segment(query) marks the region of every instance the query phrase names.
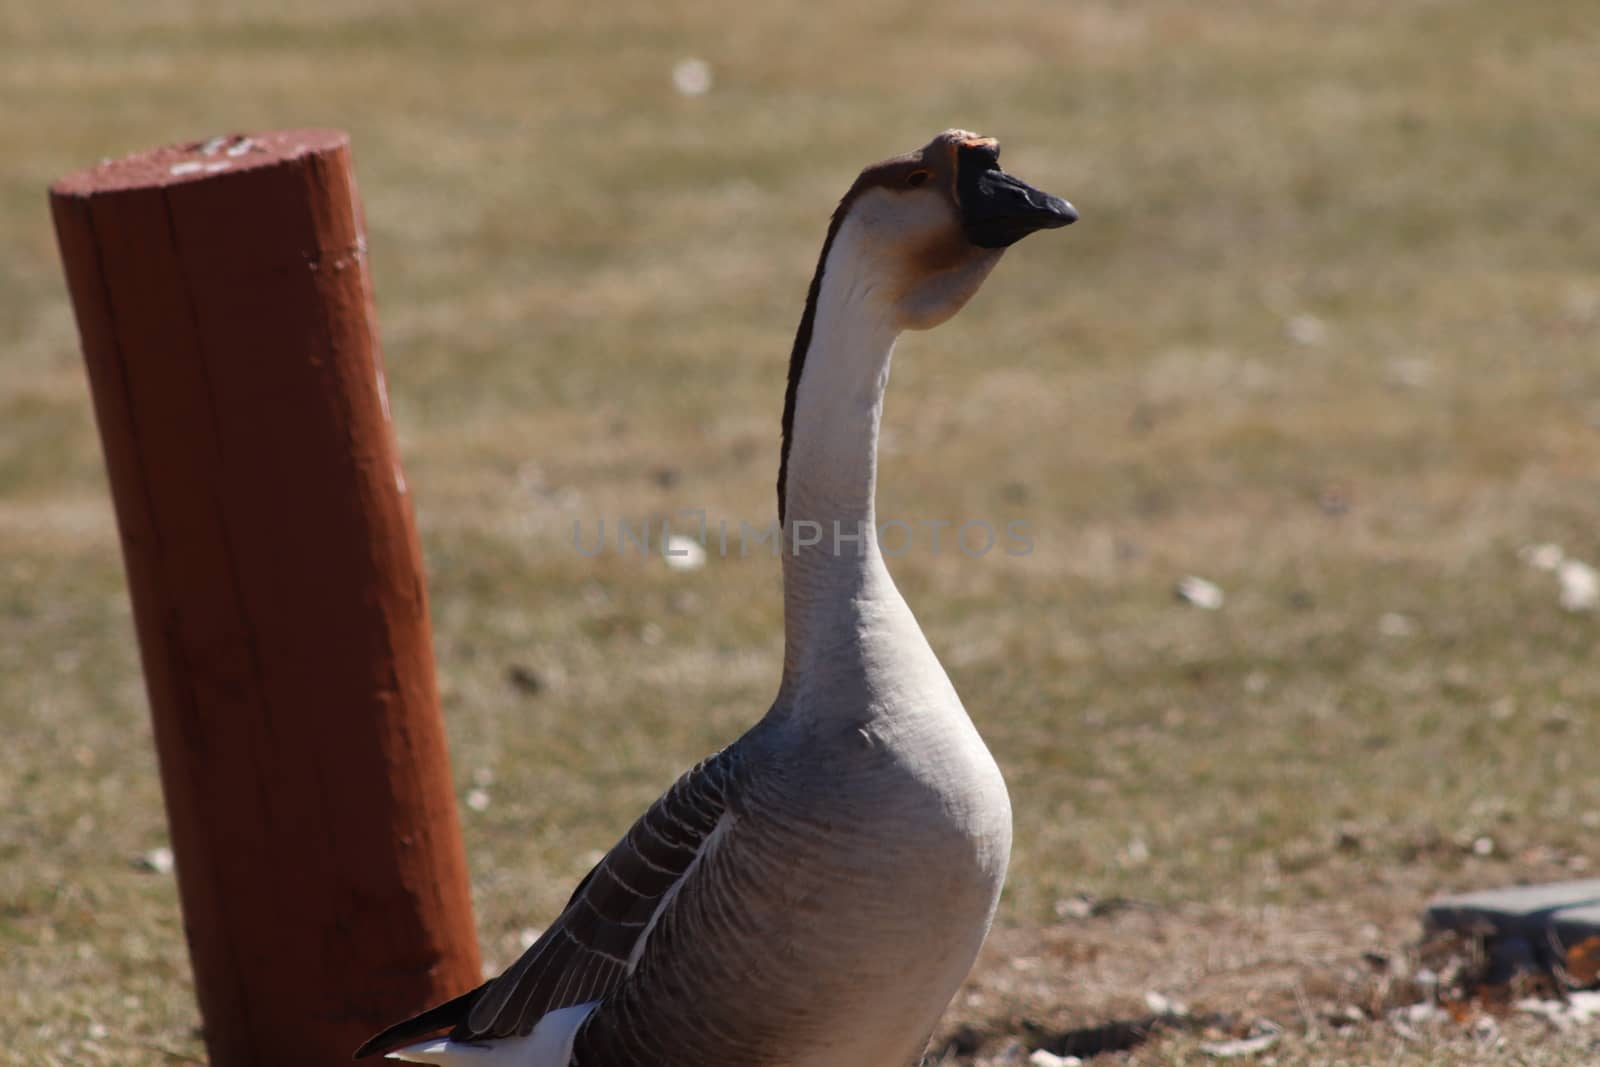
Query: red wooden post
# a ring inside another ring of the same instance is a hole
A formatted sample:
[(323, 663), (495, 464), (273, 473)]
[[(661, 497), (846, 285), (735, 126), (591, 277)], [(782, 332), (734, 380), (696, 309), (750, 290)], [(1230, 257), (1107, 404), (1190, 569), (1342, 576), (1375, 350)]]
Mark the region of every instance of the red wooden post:
[(420, 550), (388, 411), (361, 217), (344, 134), (336, 131), (281, 131), (156, 150), (65, 177), (51, 188), (51, 202), (110, 478), (151, 705), (184, 918), (213, 1067), (341, 1064), (378, 1027), (473, 986), (481, 979), (465, 864), (437, 698)]

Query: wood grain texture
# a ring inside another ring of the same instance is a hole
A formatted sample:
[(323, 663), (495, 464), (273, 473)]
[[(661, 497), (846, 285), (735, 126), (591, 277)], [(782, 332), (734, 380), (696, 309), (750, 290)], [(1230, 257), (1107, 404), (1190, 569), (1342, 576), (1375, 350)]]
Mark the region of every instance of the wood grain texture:
[(283, 131), (157, 150), (61, 179), (50, 200), (82, 343), (119, 526), (152, 713), (185, 920), (211, 1062), (217, 1066), (342, 1063), (372, 1030), (478, 983), (480, 973), (465, 864), (437, 696), (420, 548), (388, 412), (362, 221), (345, 135), (336, 131)]

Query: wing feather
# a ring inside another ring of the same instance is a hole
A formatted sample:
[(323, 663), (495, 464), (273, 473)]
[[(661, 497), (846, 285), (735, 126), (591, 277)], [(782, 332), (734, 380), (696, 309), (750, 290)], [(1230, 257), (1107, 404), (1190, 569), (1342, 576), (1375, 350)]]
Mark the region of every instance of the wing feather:
[(450, 1036), (453, 1041), (476, 1041), (525, 1035), (549, 1012), (603, 998), (625, 979), (658, 912), (698, 857), (728, 809), (737, 778), (736, 758), (730, 748), (686, 772), (630, 829), (579, 885), (562, 914), (528, 950), (499, 977), (488, 982)]

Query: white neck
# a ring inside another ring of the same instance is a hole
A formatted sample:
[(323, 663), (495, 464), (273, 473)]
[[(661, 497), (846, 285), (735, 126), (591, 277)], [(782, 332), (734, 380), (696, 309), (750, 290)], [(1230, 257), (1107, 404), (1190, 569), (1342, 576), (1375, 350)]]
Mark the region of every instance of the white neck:
[(894, 630), (916, 625), (889, 576), (878, 546), (874, 503), (879, 426), (892, 353), (899, 330), (874, 285), (870, 263), (864, 262), (856, 227), (847, 221), (835, 238), (824, 267), (809, 346), (798, 385), (790, 438), (786, 484), (784, 568), (786, 641), (785, 687), (820, 670), (829, 675), (852, 668), (838, 657), (860, 647), (868, 629), (885, 625)]

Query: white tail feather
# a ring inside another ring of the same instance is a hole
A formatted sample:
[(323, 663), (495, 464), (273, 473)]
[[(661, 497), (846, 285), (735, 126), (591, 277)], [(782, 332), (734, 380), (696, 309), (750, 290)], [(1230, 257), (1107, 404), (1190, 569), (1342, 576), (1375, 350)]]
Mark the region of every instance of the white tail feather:
[(553, 1011), (542, 1017), (531, 1033), (525, 1036), (493, 1040), (482, 1043), (459, 1043), (444, 1039), (434, 1039), (402, 1048), (388, 1054), (388, 1058), (409, 1062), (434, 1064), (440, 1067), (568, 1067), (572, 1054), (572, 1048), (578, 1029), (598, 1005), (597, 1001)]

